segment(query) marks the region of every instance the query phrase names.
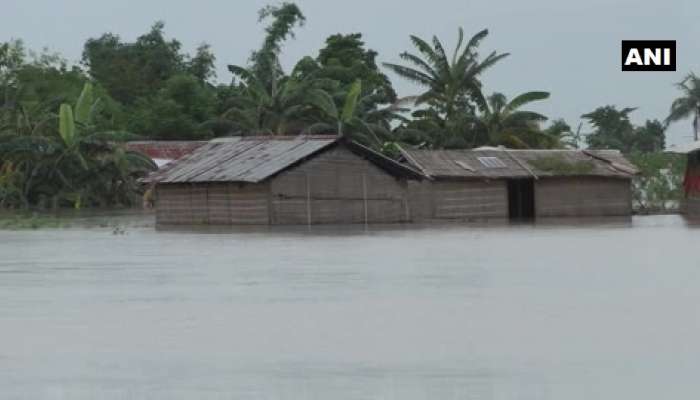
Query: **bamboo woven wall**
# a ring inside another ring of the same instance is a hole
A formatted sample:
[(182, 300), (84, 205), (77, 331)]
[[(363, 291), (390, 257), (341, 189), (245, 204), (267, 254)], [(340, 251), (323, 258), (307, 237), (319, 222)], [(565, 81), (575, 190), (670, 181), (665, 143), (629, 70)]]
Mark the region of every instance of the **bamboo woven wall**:
[(405, 185), (367, 161), (344, 148), (340, 147), (321, 154), (273, 178), (271, 182), (271, 223), (276, 224), (296, 224), (365, 223), (365, 217), (368, 223), (386, 223), (407, 221), (410, 215), (406, 198)]
[(469, 219), (508, 218), (508, 201), (506, 180), (483, 181), (479, 180), (470, 180), (461, 182), (437, 182), (434, 187), (434, 217), (438, 219)]
[(535, 181), (535, 197), (536, 217), (578, 217), (601, 216), (624, 216), (631, 215), (632, 210), (631, 191), (631, 180), (625, 179), (594, 177), (570, 177), (566, 178), (543, 178)]
[[(345, 148), (339, 147), (320, 154), (271, 178), (269, 182), (253, 184), (221, 183), (192, 183), (160, 184), (156, 186), (157, 224), (222, 224), (226, 225), (271, 224), (389, 223), (438, 219), (483, 219), (508, 217), (508, 193), (506, 180), (425, 181), (421, 182), (398, 180)], [(586, 178), (568, 177), (564, 178), (543, 178), (535, 181), (535, 197), (536, 217), (555, 217), (618, 216), (632, 214), (630, 179), (591, 177)], [(700, 199), (685, 206), (700, 214)]]
[(238, 224), (242, 225), (265, 224), (269, 222), (268, 202), (269, 184), (249, 184), (243, 185), (228, 183), (199, 183), (197, 184), (157, 184), (157, 192), (156, 219), (158, 224), (174, 224), (197, 225), (206, 224), (217, 225)]
[(228, 224), (239, 225), (262, 224), (288, 224), (375, 223), (388, 223), (409, 221), (410, 216), (404, 183), (397, 180), (372, 164), (344, 148), (337, 148), (323, 153), (272, 178), (270, 182), (255, 184), (219, 183), (157, 184), (157, 224)]

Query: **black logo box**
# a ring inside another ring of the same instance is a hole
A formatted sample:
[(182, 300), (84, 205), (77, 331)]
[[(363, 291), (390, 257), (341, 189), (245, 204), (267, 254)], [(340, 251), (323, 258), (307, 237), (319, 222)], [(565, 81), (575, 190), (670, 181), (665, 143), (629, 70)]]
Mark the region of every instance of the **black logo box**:
[[(621, 52), (622, 56), (621, 61), (621, 65), (622, 71), (676, 71), (676, 40), (621, 40)], [(670, 61), (669, 65), (663, 65), (663, 59), (662, 61), (662, 65), (656, 65), (652, 63), (649, 65), (639, 65), (635, 64), (629, 65), (625, 65), (629, 52), (633, 49), (637, 49), (643, 61), (644, 61), (644, 49), (670, 49)]]

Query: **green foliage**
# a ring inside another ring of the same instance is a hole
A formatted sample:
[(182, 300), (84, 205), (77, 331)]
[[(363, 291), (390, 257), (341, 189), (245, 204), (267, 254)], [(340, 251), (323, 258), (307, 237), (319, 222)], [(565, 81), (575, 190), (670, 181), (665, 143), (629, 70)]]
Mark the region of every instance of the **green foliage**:
[(551, 156), (541, 157), (537, 159), (528, 161), (529, 164), (540, 171), (550, 172), (559, 175), (584, 175), (590, 173), (594, 168), (594, 163), (591, 161), (581, 161), (571, 162), (566, 160), (560, 156), (553, 155)]
[(647, 153), (636, 152), (628, 155), (631, 162), (636, 165), (640, 172), (633, 182), (633, 196), (634, 206), (640, 213), (661, 212), (677, 208), (683, 195), (683, 181), (686, 165), (686, 156), (661, 152)]
[(483, 111), (476, 117), (475, 122), (476, 127), (474, 145), (503, 145), (513, 148), (519, 148), (540, 147), (537, 145), (545, 142), (548, 138), (541, 134), (538, 124), (548, 118), (536, 112), (520, 110), (520, 107), (536, 101), (540, 101), (549, 98), (549, 92), (527, 92), (517, 96), (509, 102), (504, 94), (495, 93), (488, 97), (486, 102), (482, 107)]
[(11, 215), (6, 215), (0, 214), (0, 230), (21, 230), (47, 228), (59, 228), (63, 226), (63, 223), (58, 217), (38, 215), (34, 213), (30, 214), (18, 213), (14, 213)]
[(552, 120), (550, 125), (541, 131), (542, 135), (540, 137), (542, 143), (537, 146), (539, 148), (573, 148), (578, 149), (581, 143), (580, 126), (576, 133), (572, 131), (571, 126), (562, 119)]
[(140, 36), (132, 43), (125, 43), (116, 35), (107, 33), (95, 39), (90, 39), (86, 42), (83, 53), (83, 62), (87, 67), (91, 77), (101, 83), (107, 90), (110, 96), (126, 105), (134, 104), (138, 99), (156, 91), (171, 77), (182, 72), (185, 68), (184, 57), (180, 52), (181, 45), (179, 41), (165, 39), (163, 22), (156, 22), (148, 33)]
[(120, 118), (122, 127), (143, 136), (158, 139), (203, 139), (222, 133), (218, 130), (205, 124), (216, 116), (216, 90), (207, 82), (215, 76), (214, 69), (215, 57), (207, 44), (199, 45), (193, 58), (180, 52), (181, 44), (176, 39), (166, 40), (163, 22), (156, 22), (149, 32), (137, 38), (135, 42), (122, 42), (118, 36), (107, 33), (96, 39), (90, 39), (86, 42), (83, 54), (83, 61), (90, 73), (120, 105), (111, 111)]
[(72, 108), (67, 104), (61, 104), (59, 114), (59, 132), (63, 141), (66, 146), (72, 146), (75, 140), (75, 129), (76, 131)]
[(91, 83), (86, 83), (76, 103), (75, 110), (75, 122), (85, 125), (91, 122), (90, 119), (93, 109), (96, 105), (96, 101), (93, 94), (93, 87)]
[(132, 117), (127, 125), (128, 129), (138, 134), (156, 139), (168, 140), (206, 139), (214, 136), (213, 130), (204, 125), (215, 113), (216, 93), (193, 75), (176, 75), (169, 79), (155, 95), (139, 100), (134, 109)]
[(203, 43), (196, 50), (196, 55), (186, 62), (186, 71), (191, 75), (198, 79), (202, 83), (207, 82), (216, 76), (215, 69), (216, 56), (212, 53), (210, 45)]
[[(358, 80), (363, 82), (363, 96), (372, 96), (373, 106), (397, 102), (397, 96), (388, 77), (379, 70), (376, 62), (377, 52), (366, 49), (360, 33), (346, 34), (339, 34), (333, 35), (326, 39), (325, 47), (320, 50), (315, 60), (309, 57), (302, 59), (295, 69), (302, 75), (312, 75), (320, 79), (336, 82), (340, 92), (346, 91)], [(336, 96), (337, 103), (340, 107), (339, 101), (345, 96)]]
[(303, 130), (311, 114), (311, 110), (317, 109), (320, 104), (319, 96), (326, 94), (320, 87), (320, 82), (312, 77), (297, 78), (294, 74), (287, 76), (281, 75), (274, 78), (269, 85), (262, 81), (250, 70), (239, 66), (229, 65), (229, 70), (239, 78), (241, 82), (229, 100), (230, 108), (223, 114), (223, 118), (230, 124), (233, 133), (239, 135), (253, 134), (274, 135), (297, 134)]
[(678, 89), (682, 92), (682, 96), (673, 101), (669, 115), (665, 121), (666, 126), (674, 122), (693, 117), (692, 123), (694, 138), (697, 142), (700, 132), (700, 79), (692, 72), (676, 85)]
[[(137, 154), (125, 151), (116, 144), (128, 136), (120, 132), (102, 131), (93, 122), (98, 111), (99, 99), (94, 99), (92, 85), (86, 84), (75, 107), (66, 103), (60, 105), (57, 115), (41, 116), (40, 122), (33, 122), (34, 114), (22, 114), (27, 118), (5, 127), (5, 134), (0, 137), (0, 208), (19, 208), (69, 206), (77, 208), (86, 206), (132, 204), (139, 199), (136, 178), (155, 168), (151, 160)], [(80, 122), (75, 118), (73, 109), (80, 110)], [(54, 126), (45, 122), (53, 120)]]
[(296, 4), (284, 2), (279, 6), (269, 6), (265, 7), (259, 11), (259, 22), (272, 17), (272, 23), (265, 29), (266, 35), (263, 43), (260, 49), (253, 52), (250, 58), (251, 67), (251, 71), (260, 83), (269, 91), (275, 90), (271, 87), (279, 76), (284, 74), (283, 73), (278, 57), (281, 50), (281, 44), (289, 37), (294, 38), (293, 27), (305, 24), (305, 17)]
[[(547, 99), (550, 93), (535, 91), (522, 93), (510, 100), (498, 92), (486, 97), (482, 81), (486, 72), (509, 54), (492, 52), (480, 56), (479, 46), (489, 33), (484, 29), (468, 39), (460, 28), (455, 48), (448, 53), (438, 37), (428, 41), (411, 35), (414, 51), (399, 54), (403, 64), (383, 64), (389, 71), (422, 87), (418, 95), (399, 98), (386, 74), (377, 65), (378, 52), (367, 48), (361, 33), (331, 34), (317, 53), (302, 57), (289, 72), (284, 71), (279, 60), (283, 45), (307, 19), (295, 3), (286, 2), (261, 9), (258, 20), (266, 23), (264, 39), (259, 48), (253, 51), (246, 65), (228, 65), (234, 79), (229, 83), (215, 83), (215, 56), (208, 44), (201, 44), (192, 55), (183, 52), (180, 41), (166, 37), (164, 23), (156, 22), (146, 33), (129, 42), (110, 32), (85, 42), (81, 66), (71, 65), (57, 54), (27, 52), (19, 39), (0, 44), (0, 208), (69, 206), (79, 207), (136, 203), (139, 190), (136, 178), (154, 166), (147, 158), (126, 151), (119, 143), (134, 136), (165, 140), (207, 139), (226, 135), (269, 135), (332, 134), (343, 135), (391, 156), (398, 156), (399, 143), (426, 148), (466, 148), (488, 145), (502, 145), (519, 148), (578, 148), (581, 143), (581, 126), (575, 131), (562, 119), (543, 127), (546, 116), (527, 110), (527, 105)], [(677, 86), (684, 94), (673, 103), (669, 117), (662, 123), (651, 119), (642, 126), (633, 126), (628, 117), (633, 110), (605, 106), (583, 116), (595, 129), (586, 139), (591, 148), (613, 148), (628, 152), (657, 152), (664, 147), (664, 130), (669, 123), (695, 115), (696, 129), (700, 103), (700, 80), (692, 73)], [(558, 165), (556, 160), (545, 160), (539, 168), (578, 172), (587, 166)], [(646, 183), (648, 196), (661, 196), (662, 184), (656, 177)], [(655, 165), (650, 159), (640, 162)]]
[(362, 89), (362, 83), (358, 80), (351, 86), (347, 94), (346, 100), (343, 107), (341, 117), (341, 121), (344, 123), (349, 123), (355, 115), (359, 97)]
[(463, 48), (464, 31), (460, 27), (458, 42), (451, 59), (447, 55), (442, 44), (437, 37), (433, 37), (432, 45), (417, 36), (411, 36), (411, 40), (421, 56), (406, 52), (399, 56), (405, 61), (412, 65), (412, 67), (389, 63), (383, 65), (396, 74), (425, 88), (425, 91), (415, 98), (416, 105), (426, 104), (448, 121), (453, 121), (461, 114), (474, 111), (475, 107), (486, 108), (486, 102), (481, 91), (482, 85), (479, 77), (487, 70), (509, 54), (499, 54), (493, 51), (482, 60), (479, 59), (477, 48), (479, 44), (488, 34), (486, 28), (474, 35)]
[(628, 154), (635, 151), (654, 152), (660, 151), (664, 148), (665, 142), (664, 126), (657, 120), (647, 121), (643, 127), (633, 127), (628, 115), (637, 108), (626, 108), (619, 110), (614, 106), (607, 105), (582, 116), (596, 129), (585, 138), (591, 149), (616, 149)]

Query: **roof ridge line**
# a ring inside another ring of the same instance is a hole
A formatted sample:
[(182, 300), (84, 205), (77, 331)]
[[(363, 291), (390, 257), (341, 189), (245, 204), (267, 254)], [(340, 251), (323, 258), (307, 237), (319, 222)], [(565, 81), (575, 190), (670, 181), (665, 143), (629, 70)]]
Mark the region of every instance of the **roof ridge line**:
[(522, 168), (526, 170), (536, 181), (540, 178), (518, 158), (513, 154), (507, 148), (503, 148), (502, 151), (504, 152), (514, 161)]
[(430, 174), (426, 172), (425, 168), (412, 157), (403, 147), (403, 146), (396, 144), (399, 148), (400, 153), (409, 160), (410, 164), (411, 163), (418, 168), (419, 172), (420, 172), (425, 176), (431, 179), (433, 178)]

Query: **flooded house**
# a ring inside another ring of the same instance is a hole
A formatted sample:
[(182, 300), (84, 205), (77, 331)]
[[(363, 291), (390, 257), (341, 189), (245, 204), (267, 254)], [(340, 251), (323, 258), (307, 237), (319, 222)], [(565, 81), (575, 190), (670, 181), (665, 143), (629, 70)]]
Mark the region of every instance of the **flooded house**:
[(557, 217), (629, 216), (632, 211), (631, 179), (638, 171), (618, 151), (558, 150), (513, 150), (501, 148), (483, 148), (471, 150), (424, 150), (402, 149), (401, 163), (352, 141), (335, 136), (297, 136), (293, 137), (241, 137), (218, 139), (201, 146), (151, 175), (146, 180), (155, 186), (156, 217), (158, 224), (254, 225), (384, 223), (444, 221), (448, 220), (525, 219)]
[(696, 217), (700, 216), (700, 141), (696, 141), (684, 145), (673, 147), (667, 151), (671, 153), (684, 155), (687, 158), (686, 169), (683, 183), (684, 195), (681, 200), (680, 209), (682, 213), (690, 217)]
[(501, 148), (480, 148), (472, 150), (418, 150), (402, 149), (403, 158), (410, 166), (422, 172), (427, 179), (421, 182), (412, 183), (409, 190), (414, 219), (440, 220), (451, 219), (465, 220), (478, 219), (524, 219), (556, 217), (629, 216), (632, 212), (631, 180), (638, 170), (617, 151), (603, 150), (516, 150)]
[(408, 181), (424, 179), (422, 175), (409, 166), (401, 164), (357, 143), (335, 136), (299, 136), (295, 137), (239, 137), (214, 140), (200, 147), (148, 177), (147, 181), (155, 184), (156, 218), (158, 224), (258, 225), (263, 224), (384, 223), (405, 222), (411, 220), (407, 189)]

